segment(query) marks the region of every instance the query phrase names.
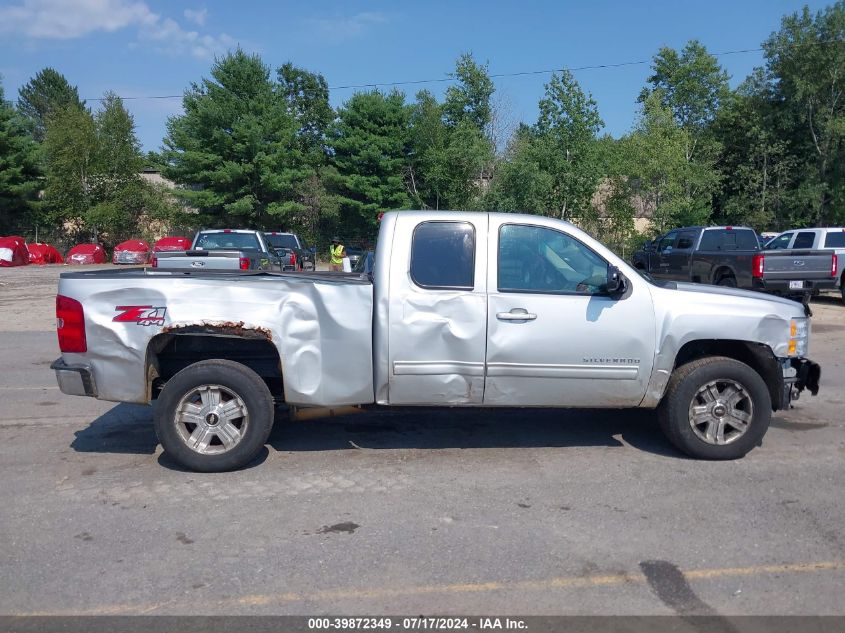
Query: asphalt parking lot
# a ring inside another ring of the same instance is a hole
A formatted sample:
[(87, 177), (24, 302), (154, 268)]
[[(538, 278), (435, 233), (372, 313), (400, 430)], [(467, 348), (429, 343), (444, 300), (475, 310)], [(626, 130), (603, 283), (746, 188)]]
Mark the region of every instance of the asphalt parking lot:
[(48, 364), (57, 357), (53, 298), (61, 266), (0, 269), (0, 614), (593, 614), (845, 614), (842, 592), (845, 581), (845, 307), (832, 297), (815, 301), (810, 357), (823, 364), (821, 395), (802, 397), (793, 410), (776, 414), (763, 445), (738, 462), (701, 462), (683, 458), (663, 439), (650, 412), (588, 411), (406, 411), (277, 424), (267, 450), (251, 468), (234, 473), (201, 475), (182, 471), (162, 455), (153, 431), (151, 408), (61, 395)]

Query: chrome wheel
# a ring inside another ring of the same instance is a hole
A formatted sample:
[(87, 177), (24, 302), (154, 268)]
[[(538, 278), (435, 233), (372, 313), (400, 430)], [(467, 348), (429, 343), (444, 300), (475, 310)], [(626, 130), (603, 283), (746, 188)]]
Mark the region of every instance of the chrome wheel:
[(232, 390), (219, 385), (200, 385), (187, 393), (181, 398), (176, 408), (173, 420), (179, 437), (191, 450), (204, 455), (218, 454), (228, 452), (240, 443), (246, 432), (249, 421), (248, 410), (242, 398)]
[(708, 444), (717, 445), (725, 445), (734, 442), (746, 433), (753, 418), (754, 408), (751, 396), (744, 386), (734, 380), (720, 379), (705, 384), (696, 393), (689, 406), (689, 423), (696, 436)]

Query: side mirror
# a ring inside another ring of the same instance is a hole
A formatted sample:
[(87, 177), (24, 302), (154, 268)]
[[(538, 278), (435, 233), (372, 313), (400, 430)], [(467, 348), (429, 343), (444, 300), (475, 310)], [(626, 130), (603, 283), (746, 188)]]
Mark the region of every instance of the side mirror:
[(627, 281), (625, 277), (617, 267), (613, 266), (608, 266), (606, 283), (605, 288), (608, 294), (612, 296), (617, 296), (623, 294), (627, 287)]
[(316, 254), (317, 252), (317, 248), (316, 246), (312, 246), (307, 250), (312, 254)]
[(649, 252), (654, 250), (655, 246), (654, 241), (649, 240), (644, 243), (642, 247), (644, 251)]

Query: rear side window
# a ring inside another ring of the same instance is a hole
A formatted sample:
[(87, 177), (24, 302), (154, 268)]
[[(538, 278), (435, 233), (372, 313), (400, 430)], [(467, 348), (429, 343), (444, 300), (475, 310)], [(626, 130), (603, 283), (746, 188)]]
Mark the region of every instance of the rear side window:
[(826, 234), (824, 245), (827, 248), (845, 248), (845, 230), (837, 232), (830, 232)]
[(759, 250), (759, 245), (756, 236), (752, 230), (748, 229), (737, 230), (719, 229), (705, 230), (700, 241), (699, 250), (705, 251), (746, 250)]
[(815, 234), (812, 232), (799, 232), (796, 237), (793, 248), (797, 249), (801, 249), (812, 248), (814, 241)]
[(422, 288), (470, 290), (474, 287), (475, 230), (471, 223), (464, 222), (436, 221), (421, 223), (415, 228), (412, 241), (410, 274), (414, 283)]

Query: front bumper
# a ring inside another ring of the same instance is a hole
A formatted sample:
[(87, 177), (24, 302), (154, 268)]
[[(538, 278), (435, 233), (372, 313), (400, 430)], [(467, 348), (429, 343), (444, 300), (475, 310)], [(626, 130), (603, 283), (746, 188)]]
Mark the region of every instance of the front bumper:
[(820, 365), (805, 358), (797, 358), (781, 359), (783, 381), (782, 386), (782, 409), (788, 409), (792, 400), (797, 400), (804, 389), (808, 389), (813, 396), (818, 395), (821, 372)]
[(90, 366), (81, 364), (73, 365), (66, 364), (62, 357), (51, 363), (51, 368), (55, 371), (58, 384), (63, 394), (83, 396), (97, 397), (97, 393), (96, 384)]

